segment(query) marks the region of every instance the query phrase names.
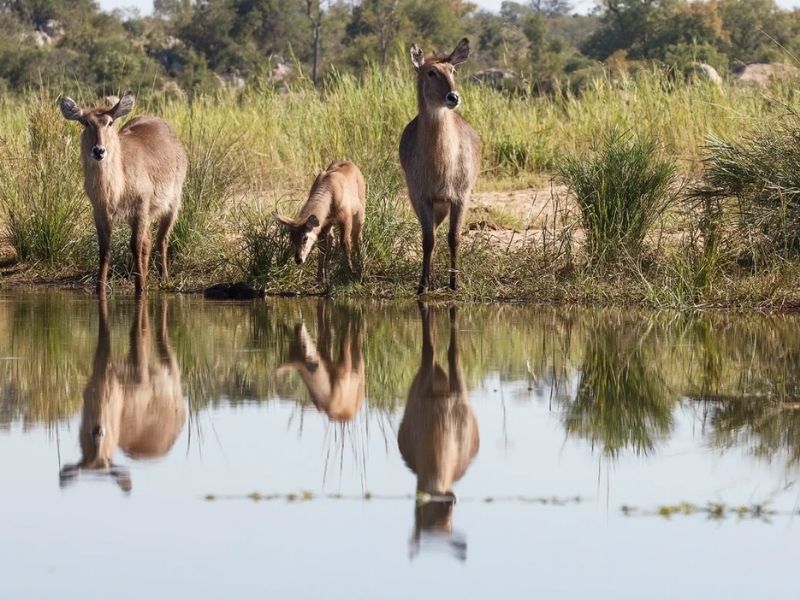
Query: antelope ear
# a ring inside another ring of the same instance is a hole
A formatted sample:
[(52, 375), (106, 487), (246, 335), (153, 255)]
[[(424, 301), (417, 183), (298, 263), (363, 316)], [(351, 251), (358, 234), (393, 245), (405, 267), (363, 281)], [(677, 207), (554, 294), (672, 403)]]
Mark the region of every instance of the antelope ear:
[(116, 120), (129, 114), (133, 109), (135, 102), (135, 94), (129, 90), (124, 93), (122, 97), (107, 113), (112, 119)]
[(83, 112), (74, 100), (67, 96), (62, 96), (59, 103), (61, 112), (65, 119), (70, 120), (81, 120), (83, 116)]
[(319, 226), (319, 220), (314, 214), (310, 214), (305, 223), (305, 228), (309, 231)]
[(415, 44), (412, 44), (410, 50), (410, 54), (412, 65), (417, 69), (421, 68), (425, 61), (424, 56), (422, 49)]
[(296, 225), (293, 219), (288, 218), (275, 213), (275, 218), (277, 222), (281, 224), (290, 229), (296, 228)]
[(455, 66), (464, 62), (468, 59), (470, 52), (469, 40), (466, 38), (462, 38), (457, 45), (451, 54), (447, 57), (446, 61)]

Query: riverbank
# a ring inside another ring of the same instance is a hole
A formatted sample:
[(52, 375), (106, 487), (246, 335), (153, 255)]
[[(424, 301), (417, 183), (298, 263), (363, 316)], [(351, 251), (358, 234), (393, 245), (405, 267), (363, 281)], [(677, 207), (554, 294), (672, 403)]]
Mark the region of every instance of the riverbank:
[[(460, 265), (461, 289), (455, 294), (438, 287), (431, 297), (483, 302), (509, 301), (584, 304), (634, 304), (655, 307), (725, 307), (790, 310), (800, 305), (800, 242), (794, 232), (800, 230), (795, 175), (798, 97), (779, 82), (765, 90), (692, 80), (675, 80), (653, 72), (633, 79), (600, 81), (581, 94), (538, 98), (509, 95), (475, 85), (464, 85), (464, 116), (475, 126), (483, 141), (482, 171), (464, 230)], [(327, 294), (340, 297), (413, 298), (420, 267), (420, 232), (408, 203), (396, 155), (399, 132), (415, 112), (413, 81), (404, 68), (333, 80), (323, 93), (303, 85), (284, 94), (249, 90), (180, 102), (142, 92), (134, 114), (160, 114), (173, 125), (186, 146), (190, 167), (181, 213), (171, 241), (169, 291), (194, 291), (216, 282), (244, 280), (273, 294)], [(55, 101), (60, 91), (44, 92), (34, 98), (0, 97), (0, 252), (0, 286), (49, 285), (92, 288), (97, 259), (96, 237), (83, 187), (78, 152), (79, 126), (60, 117)], [(368, 194), (363, 258), (352, 275), (336, 261), (328, 289), (317, 286), (315, 257), (301, 269), (292, 262), (286, 234), (275, 222), (274, 213), (295, 214), (316, 175), (333, 157), (354, 160), (366, 175)], [(128, 227), (119, 226), (112, 238), (112, 284), (115, 291), (129, 291)], [(438, 232), (434, 283), (444, 285), (449, 265), (445, 231)], [(653, 184), (651, 170), (660, 168), (663, 177)]]

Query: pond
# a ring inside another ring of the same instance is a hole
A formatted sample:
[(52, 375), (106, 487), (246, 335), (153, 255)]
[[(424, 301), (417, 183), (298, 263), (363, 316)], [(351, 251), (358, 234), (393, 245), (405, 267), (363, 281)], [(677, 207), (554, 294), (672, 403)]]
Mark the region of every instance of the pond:
[(796, 316), (668, 313), (543, 307), (334, 302), (312, 299), (279, 299), (224, 305), (197, 297), (152, 295), (144, 301), (112, 296), (107, 303), (79, 292), (0, 292), (0, 455), (2, 526), (0, 593), (4, 598), (140, 597), (261, 597), (320, 598), (493, 597), (497, 592), (567, 598), (792, 597), (800, 588), (792, 575), (800, 549), (797, 476), (800, 463), (800, 321)]

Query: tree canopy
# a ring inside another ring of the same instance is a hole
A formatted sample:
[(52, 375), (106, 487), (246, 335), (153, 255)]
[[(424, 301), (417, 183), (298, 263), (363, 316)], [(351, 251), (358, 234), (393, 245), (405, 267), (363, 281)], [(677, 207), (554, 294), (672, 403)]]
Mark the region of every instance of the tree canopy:
[(468, 69), (497, 68), (513, 71), (535, 86), (581, 77), (620, 61), (654, 63), (679, 70), (697, 62), (706, 62), (721, 70), (753, 62), (781, 61), (800, 52), (800, 11), (782, 11), (773, 0), (603, 0), (591, 15), (577, 15), (568, 0), (504, 1), (498, 13), (487, 12), (464, 0), (231, 0), (155, 0), (152, 17), (129, 12), (102, 13), (93, 0), (0, 0), (0, 88), (17, 90), (45, 85), (76, 84), (100, 93), (136, 86), (155, 87), (170, 85), (191, 94), (231, 82), (267, 81), (278, 63), (287, 63), (321, 83), (332, 71), (359, 71), (369, 64), (385, 64), (399, 57), (404, 60), (408, 45), (413, 41), (429, 52), (447, 52), (460, 37), (469, 36), (476, 51)]

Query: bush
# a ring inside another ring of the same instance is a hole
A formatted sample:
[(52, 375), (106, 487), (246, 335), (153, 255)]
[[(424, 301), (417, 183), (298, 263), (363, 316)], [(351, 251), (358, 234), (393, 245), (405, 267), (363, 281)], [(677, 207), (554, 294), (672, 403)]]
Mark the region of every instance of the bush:
[(800, 257), (800, 120), (797, 115), (790, 115), (776, 125), (772, 123), (760, 130), (746, 134), (738, 141), (710, 140), (706, 148), (704, 181), (694, 192), (705, 204), (718, 207), (714, 214), (715, 222), (710, 224), (721, 242), (742, 261), (751, 262), (755, 267), (771, 254), (778, 254), (786, 258)]
[(575, 195), (580, 211), (582, 224), (587, 236), (587, 247), (591, 260), (598, 263), (608, 263), (623, 255), (638, 257), (647, 232), (661, 216), (673, 198), (672, 185), (676, 171), (673, 161), (658, 160), (656, 143), (613, 128), (599, 143), (594, 141), (588, 153), (567, 157), (558, 173)]

